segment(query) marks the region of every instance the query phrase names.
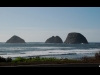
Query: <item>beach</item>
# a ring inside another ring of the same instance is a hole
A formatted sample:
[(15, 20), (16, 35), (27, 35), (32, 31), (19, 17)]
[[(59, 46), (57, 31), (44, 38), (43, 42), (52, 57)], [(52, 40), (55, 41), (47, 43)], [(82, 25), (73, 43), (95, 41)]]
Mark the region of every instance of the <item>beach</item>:
[(90, 64), (82, 63), (84, 64), (80, 63), (82, 64), (77, 63), (79, 64), (71, 63), (69, 64), (43, 64), (31, 65), (23, 65), (11, 66), (0, 66), (1, 67), (100, 67), (100, 63), (88, 63)]

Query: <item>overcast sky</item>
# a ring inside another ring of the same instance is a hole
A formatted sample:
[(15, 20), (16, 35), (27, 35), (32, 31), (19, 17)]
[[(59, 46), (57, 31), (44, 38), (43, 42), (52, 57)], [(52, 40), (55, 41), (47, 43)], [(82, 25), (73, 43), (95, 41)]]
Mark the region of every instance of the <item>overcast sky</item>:
[(14, 35), (16, 35), (22, 38), (27, 42), (45, 42), (46, 40), (47, 39), (52, 36), (60, 36), (64, 42), (66, 38), (68, 34), (68, 33), (73, 32), (78, 32), (82, 34), (87, 38), (88, 42), (100, 42), (100, 7), (0, 7), (0, 42), (5, 42)]

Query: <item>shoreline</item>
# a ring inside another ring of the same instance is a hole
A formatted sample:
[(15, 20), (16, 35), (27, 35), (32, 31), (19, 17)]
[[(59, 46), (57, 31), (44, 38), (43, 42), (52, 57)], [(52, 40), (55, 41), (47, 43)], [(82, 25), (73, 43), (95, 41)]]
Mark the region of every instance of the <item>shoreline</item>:
[(67, 64), (41, 64), (29, 65), (22, 65), (10, 66), (0, 66), (1, 67), (100, 67), (100, 63), (69, 63)]
[(29, 58), (17, 57), (16, 59), (12, 60), (12, 58), (6, 58), (0, 57), (0, 67), (100, 67), (100, 58), (99, 57), (100, 55), (97, 54), (100, 54), (100, 52), (98, 53), (96, 53), (95, 57), (84, 57), (80, 60), (72, 59), (66, 59), (68, 58), (64, 59), (50, 58), (42, 58), (38, 56), (36, 57)]

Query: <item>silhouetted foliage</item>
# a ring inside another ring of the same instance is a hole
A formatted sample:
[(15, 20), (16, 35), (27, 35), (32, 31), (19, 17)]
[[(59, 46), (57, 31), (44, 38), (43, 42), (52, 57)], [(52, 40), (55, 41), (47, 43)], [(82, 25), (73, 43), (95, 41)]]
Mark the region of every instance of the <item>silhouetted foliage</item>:
[(95, 53), (95, 59), (96, 59), (100, 60), (100, 51), (97, 53)]
[(11, 62), (12, 60), (10, 57), (6, 58), (4, 58), (0, 56), (0, 62)]
[(6, 60), (6, 62), (11, 62), (12, 60), (9, 56)]
[(6, 62), (6, 59), (0, 56), (0, 62)]

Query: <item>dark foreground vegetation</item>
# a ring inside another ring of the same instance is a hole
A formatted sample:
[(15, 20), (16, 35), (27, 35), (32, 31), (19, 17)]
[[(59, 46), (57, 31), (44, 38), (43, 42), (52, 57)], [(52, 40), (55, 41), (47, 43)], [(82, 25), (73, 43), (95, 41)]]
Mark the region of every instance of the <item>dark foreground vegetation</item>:
[(26, 58), (18, 57), (13, 60), (9, 57), (7, 58), (0, 57), (0, 66), (11, 66), (24, 65), (32, 65), (45, 64), (73, 64), (71, 63), (78, 64), (76, 63), (81, 64), (82, 64), (86, 63), (84, 64), (89, 63), (100, 63), (100, 52), (96, 53), (94, 57), (83, 57), (79, 60), (71, 59), (64, 58), (66, 59), (49, 58), (40, 58), (39, 56), (31, 58)]

